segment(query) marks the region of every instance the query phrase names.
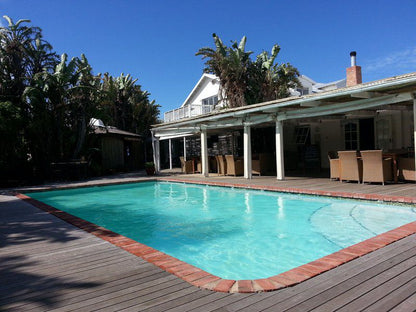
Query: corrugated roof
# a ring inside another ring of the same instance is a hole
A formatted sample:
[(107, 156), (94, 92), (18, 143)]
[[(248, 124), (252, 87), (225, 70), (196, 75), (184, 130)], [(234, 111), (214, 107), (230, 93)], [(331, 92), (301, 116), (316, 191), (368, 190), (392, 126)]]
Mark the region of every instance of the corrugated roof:
[(121, 130), (115, 127), (105, 126), (107, 127), (97, 127), (94, 129), (94, 133), (97, 134), (113, 134), (126, 136), (135, 137), (141, 137), (141, 135), (134, 133)]

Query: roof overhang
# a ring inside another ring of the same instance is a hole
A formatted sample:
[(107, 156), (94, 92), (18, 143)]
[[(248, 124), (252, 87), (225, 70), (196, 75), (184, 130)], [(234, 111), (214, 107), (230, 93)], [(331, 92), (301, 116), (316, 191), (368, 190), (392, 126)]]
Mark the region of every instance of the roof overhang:
[(154, 125), (152, 129), (153, 136), (160, 137), (167, 135), (174, 137), (183, 133), (196, 134), (200, 132), (201, 128), (210, 129), (224, 129), (249, 125), (256, 125), (278, 121), (343, 114), (355, 111), (376, 109), (382, 107), (386, 109), (394, 109), (395, 105), (400, 103), (410, 107), (416, 90), (416, 72), (408, 74), (344, 88), (337, 89), (316, 94), (292, 97), (241, 107), (212, 112), (207, 114), (178, 121)]

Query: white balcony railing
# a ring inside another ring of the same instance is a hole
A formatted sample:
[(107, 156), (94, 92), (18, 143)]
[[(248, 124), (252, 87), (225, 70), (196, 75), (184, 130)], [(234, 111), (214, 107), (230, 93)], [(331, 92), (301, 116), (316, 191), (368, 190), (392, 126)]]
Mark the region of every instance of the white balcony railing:
[(190, 104), (164, 113), (164, 122), (169, 122), (176, 121), (182, 119), (196, 116), (204, 114), (211, 112), (214, 108), (214, 105), (213, 105), (212, 105)]

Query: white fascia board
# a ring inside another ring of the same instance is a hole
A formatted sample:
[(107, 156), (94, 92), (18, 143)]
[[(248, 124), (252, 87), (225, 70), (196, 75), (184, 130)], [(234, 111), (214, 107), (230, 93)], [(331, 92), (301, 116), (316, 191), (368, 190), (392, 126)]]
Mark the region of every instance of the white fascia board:
[(173, 131), (171, 134), (159, 135), (155, 136), (158, 137), (160, 141), (165, 140), (172, 139), (176, 139), (185, 137), (194, 136), (195, 134), (196, 133), (179, 134), (175, 134)]

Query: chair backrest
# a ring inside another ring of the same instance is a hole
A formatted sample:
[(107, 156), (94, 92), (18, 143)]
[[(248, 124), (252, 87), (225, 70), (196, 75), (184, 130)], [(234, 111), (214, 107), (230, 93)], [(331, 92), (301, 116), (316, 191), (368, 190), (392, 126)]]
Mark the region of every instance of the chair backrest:
[(232, 155), (225, 155), (227, 170), (227, 174), (235, 175), (235, 169), (234, 156)]
[(340, 161), (340, 179), (343, 180), (352, 180), (359, 181), (360, 179), (360, 172), (357, 157), (357, 152), (355, 151), (339, 151), (338, 153)]
[(340, 161), (347, 162), (351, 162), (355, 163), (357, 159), (357, 152), (355, 151), (338, 151), (338, 153)]
[(226, 166), (223, 155), (217, 155), (216, 157), (218, 165), (218, 172), (221, 174), (226, 174)]
[(384, 174), (383, 165), (382, 150), (368, 150), (364, 151), (360, 151), (363, 163), (363, 182), (384, 182)]
[(382, 150), (367, 150), (365, 151), (360, 151), (362, 157), (363, 163), (364, 164), (372, 164), (376, 166), (382, 166)]
[(234, 163), (234, 156), (232, 155), (225, 155), (225, 157), (227, 165), (233, 165)]

